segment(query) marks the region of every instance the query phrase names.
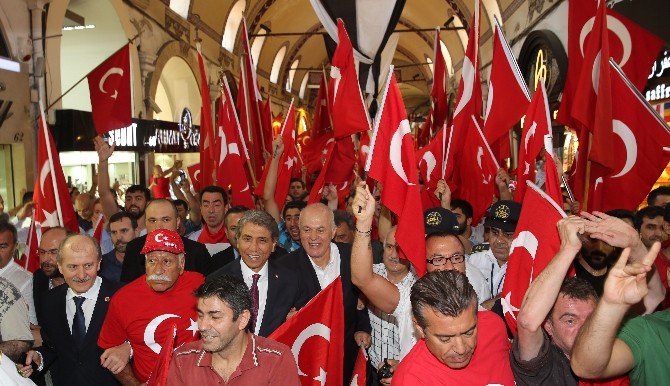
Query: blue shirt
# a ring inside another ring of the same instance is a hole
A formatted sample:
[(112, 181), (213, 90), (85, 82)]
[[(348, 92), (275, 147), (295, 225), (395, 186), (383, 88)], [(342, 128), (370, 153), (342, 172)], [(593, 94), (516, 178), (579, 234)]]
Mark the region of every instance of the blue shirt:
[(122, 262), (118, 261), (115, 255), (115, 250), (112, 251), (103, 255), (102, 260), (101, 268), (99, 274), (99, 276), (116, 283), (119, 283), (122, 269)]
[(279, 237), (278, 242), (280, 246), (290, 253), (300, 248), (302, 246), (293, 240), (290, 235), (287, 229), (283, 220), (278, 224), (279, 232)]

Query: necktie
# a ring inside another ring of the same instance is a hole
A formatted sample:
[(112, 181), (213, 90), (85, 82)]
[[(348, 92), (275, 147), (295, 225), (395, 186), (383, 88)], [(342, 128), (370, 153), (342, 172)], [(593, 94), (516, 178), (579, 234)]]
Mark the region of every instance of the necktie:
[(255, 331), (256, 323), (256, 319), (258, 314), (259, 302), (259, 297), (258, 282), (260, 278), (261, 274), (253, 274), (252, 277), (253, 281), (251, 286), (250, 291), (252, 298), (252, 311), (251, 328), (252, 332)]
[(82, 306), (83, 303), (86, 299), (80, 296), (75, 296), (73, 299), (76, 306), (76, 310), (73, 318), (72, 327), (72, 334), (75, 344), (79, 347), (82, 345), (86, 332), (85, 318)]

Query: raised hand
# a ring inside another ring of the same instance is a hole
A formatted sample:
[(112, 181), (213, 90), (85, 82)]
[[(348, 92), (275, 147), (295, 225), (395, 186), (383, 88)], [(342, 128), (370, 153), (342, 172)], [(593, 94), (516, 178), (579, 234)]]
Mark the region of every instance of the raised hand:
[(272, 145), (273, 151), (273, 155), (272, 155), (274, 159), (278, 159), (283, 153), (284, 149), (284, 144), (281, 136), (278, 136), (278, 137), (274, 139)]
[(115, 148), (115, 143), (111, 147), (102, 137), (98, 136), (94, 138), (94, 146), (99, 158), (99, 162), (105, 162), (110, 158), (113, 153)]
[(614, 305), (620, 305), (629, 306), (639, 303), (647, 294), (649, 290), (647, 282), (647, 273), (652, 269), (652, 265), (660, 250), (660, 243), (656, 242), (647, 253), (642, 261), (633, 263), (629, 263), (630, 248), (625, 248), (617, 262), (611, 269), (604, 286), (603, 301)]
[(357, 225), (368, 227), (364, 229), (359, 229), (362, 231), (367, 231), (371, 225), (375, 212), (375, 200), (368, 187), (366, 181), (361, 181), (357, 186), (352, 206), (354, 214), (357, 220)]
[(579, 251), (582, 247), (582, 243), (579, 235), (584, 234), (585, 228), (584, 219), (577, 216), (570, 216), (560, 220), (557, 224), (560, 240), (561, 238), (561, 248), (575, 251)]
[(581, 215), (584, 220), (584, 228), (585, 232), (590, 234), (592, 238), (599, 239), (615, 247), (623, 248), (630, 247), (637, 247), (641, 242), (638, 232), (624, 221), (616, 217), (610, 216), (601, 212), (595, 211), (591, 214), (582, 211)]

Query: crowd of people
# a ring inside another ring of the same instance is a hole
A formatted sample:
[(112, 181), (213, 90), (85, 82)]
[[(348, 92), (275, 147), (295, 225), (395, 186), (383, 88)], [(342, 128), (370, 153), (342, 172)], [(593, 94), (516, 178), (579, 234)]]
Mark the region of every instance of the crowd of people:
[[(522, 206), (503, 190), (480, 224), (473, 224), (473, 207), (466, 201), (451, 197), (447, 184), (441, 181), (438, 190), (440, 206), (424, 212), (425, 242), (427, 274), (420, 276), (398, 248), (393, 217), (378, 201), (378, 189), (356, 180), (344, 206), (335, 198), (307, 205), (308, 190), (304, 180), (292, 179), (286, 203), (281, 209), (275, 199), (274, 184), (269, 182), (255, 209), (232, 205), (226, 189), (209, 185), (196, 192), (188, 178), (177, 184), (180, 163), (165, 171), (157, 167), (150, 186), (133, 185), (124, 190), (110, 184), (108, 160), (115, 150), (99, 137), (95, 143), (99, 158), (98, 181), (89, 192), (70, 192), (79, 219), (79, 234), (58, 226), (42, 230), (38, 245), (39, 267), (33, 274), (15, 262), (20, 244), (25, 243), (34, 205), (28, 191), (22, 204), (0, 217), (0, 352), (17, 364), (15, 374), (0, 372), (0, 376), (29, 379), (38, 384), (69, 385), (143, 385), (150, 380), (165, 346), (174, 347), (167, 371), (167, 385), (300, 385), (295, 353), (288, 346), (267, 338), (337, 278), (341, 279), (344, 332), (342, 379), (349, 386), (360, 346), (367, 350), (368, 385), (575, 385), (579, 384), (662, 385), (670, 378), (670, 299), (668, 295), (670, 256), (670, 187), (659, 187), (649, 194), (646, 207), (638, 211), (578, 212), (579, 203), (566, 202), (566, 211), (573, 213), (556, 224), (561, 242), (560, 250), (529, 287), (517, 315), (516, 334), (507, 326), (501, 298), (507, 267)], [(509, 176), (502, 170), (497, 177), (501, 189), (507, 189)], [(93, 237), (100, 215), (104, 224), (101, 236)], [(276, 168), (266, 178), (276, 179)]]

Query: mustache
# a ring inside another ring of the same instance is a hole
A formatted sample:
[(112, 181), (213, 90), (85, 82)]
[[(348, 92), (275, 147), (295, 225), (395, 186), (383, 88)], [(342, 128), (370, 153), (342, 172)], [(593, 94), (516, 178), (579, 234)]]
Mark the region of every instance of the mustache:
[(72, 279), (73, 282), (80, 283), (80, 284), (85, 283), (91, 280), (92, 278), (91, 276), (87, 276), (83, 278), (79, 278), (75, 277)]
[(148, 276), (147, 275), (147, 280), (150, 281), (157, 281), (168, 282), (172, 281), (171, 278), (164, 274), (159, 275), (157, 274), (153, 274)]
[(219, 335), (216, 331), (212, 330), (199, 330), (201, 337), (205, 338), (206, 337), (218, 337)]

